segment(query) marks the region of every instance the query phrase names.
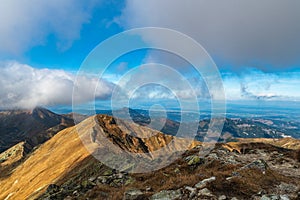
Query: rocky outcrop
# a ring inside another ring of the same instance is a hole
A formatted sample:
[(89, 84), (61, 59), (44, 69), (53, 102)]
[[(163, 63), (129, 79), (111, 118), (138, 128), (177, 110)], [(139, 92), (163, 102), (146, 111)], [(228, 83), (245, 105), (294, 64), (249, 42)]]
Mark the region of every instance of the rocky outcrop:
[[(181, 158), (171, 165), (158, 171), (148, 174), (133, 174), (123, 173), (108, 169), (102, 170), (100, 169), (98, 175), (89, 176), (82, 174), (78, 177), (87, 177), (83, 184), (75, 179), (70, 180), (74, 185), (64, 183), (59, 187), (72, 189), (63, 195), (69, 199), (78, 198), (92, 198), (94, 194), (99, 194), (104, 199), (155, 199), (159, 200), (180, 199), (210, 199), (214, 200), (237, 199), (253, 199), (257, 200), (266, 199), (298, 199), (300, 190), (298, 169), (300, 165), (296, 160), (286, 157), (286, 162), (291, 164), (289, 167), (280, 168), (280, 164), (273, 161), (280, 158), (280, 151), (270, 152), (268, 143), (265, 149), (256, 150), (243, 154), (236, 152), (231, 152), (218, 144), (206, 157), (200, 157), (199, 154), (200, 148), (195, 148), (188, 151)], [(191, 165), (188, 163), (192, 160), (199, 157), (201, 162)], [(98, 192), (103, 190), (110, 190), (104, 194)], [(41, 199), (50, 195), (48, 192)], [(66, 190), (60, 189), (65, 192)]]

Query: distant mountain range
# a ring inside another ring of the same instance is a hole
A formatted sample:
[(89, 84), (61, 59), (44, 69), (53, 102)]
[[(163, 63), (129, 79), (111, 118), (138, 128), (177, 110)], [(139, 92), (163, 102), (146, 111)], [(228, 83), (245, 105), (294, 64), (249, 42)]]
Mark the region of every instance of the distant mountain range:
[[(236, 138), (282, 138), (287, 137), (300, 138), (300, 124), (294, 121), (289, 121), (278, 119), (250, 118), (226, 118), (225, 120), (223, 129), (219, 141), (227, 141)], [(172, 135), (176, 135), (180, 125), (184, 126), (188, 130), (190, 122), (184, 122), (180, 123), (180, 112), (174, 111), (167, 113), (168, 118), (166, 119), (160, 117), (161, 113), (157, 110), (154, 116), (150, 119), (149, 112), (145, 110), (138, 109), (122, 108), (124, 109), (117, 110), (113, 113), (109, 110), (99, 110), (96, 112), (104, 114), (113, 115), (125, 119), (130, 116), (132, 120), (139, 125), (148, 126), (149, 124), (153, 125), (149, 128), (161, 127), (162, 123), (165, 123), (160, 130), (161, 131), (166, 134)], [(189, 135), (187, 132), (187, 137), (194, 137), (201, 142), (205, 136), (206, 136), (210, 120), (208, 119), (200, 120), (198, 130), (196, 135)], [(189, 113), (183, 113), (186, 115)], [(130, 114), (128, 117), (128, 113)]]
[[(44, 108), (39, 107), (32, 110), (23, 110), (1, 111), (0, 114), (0, 153), (17, 144), (20, 142), (24, 142), (25, 148), (28, 152), (34, 147), (43, 143), (52, 137), (61, 130), (74, 125), (73, 117), (76, 115), (75, 119), (76, 119), (78, 123), (87, 118), (87, 116), (74, 113), (64, 114), (56, 114)], [(275, 119), (261, 119), (257, 118), (253, 119), (241, 118), (227, 118), (225, 121), (223, 130), (221, 136), (218, 141), (231, 141), (237, 138), (280, 138), (287, 137), (300, 138), (300, 125), (295, 122), (290, 122), (285, 120)], [(190, 138), (194, 138), (199, 141), (203, 141), (208, 129), (209, 119), (200, 120), (197, 133), (195, 136), (189, 129), (189, 122), (179, 123), (179, 117), (180, 113), (178, 112), (167, 113), (168, 119), (160, 117), (160, 113), (158, 111), (151, 119), (147, 110), (124, 108), (113, 112), (110, 110), (98, 110), (97, 113), (117, 116), (119, 118), (126, 120), (130, 117), (136, 124), (144, 126), (149, 126), (149, 128), (156, 129), (157, 126), (161, 132), (170, 135), (175, 136), (178, 131), (180, 125), (186, 128), (187, 132), (186, 137)]]

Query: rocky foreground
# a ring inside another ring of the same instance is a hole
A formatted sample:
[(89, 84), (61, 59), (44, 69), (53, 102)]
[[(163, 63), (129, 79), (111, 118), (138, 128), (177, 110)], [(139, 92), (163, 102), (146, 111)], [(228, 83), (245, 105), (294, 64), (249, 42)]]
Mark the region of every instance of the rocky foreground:
[[(207, 148), (207, 144), (195, 143), (176, 160), (170, 165), (159, 170), (147, 173), (135, 173), (121, 172), (109, 168), (94, 158), (83, 145), (77, 133), (77, 129), (88, 130), (94, 127), (96, 120), (105, 132), (107, 137), (121, 148), (131, 152), (148, 153), (175, 139), (173, 136), (167, 136), (158, 132), (150, 139), (143, 139), (129, 136), (128, 133), (134, 131), (137, 135), (149, 133), (149, 129), (137, 125), (123, 123), (122, 126), (126, 126), (126, 131), (119, 128), (112, 117), (100, 115), (95, 118), (90, 117), (75, 127), (68, 128), (58, 133), (52, 138), (25, 157), (22, 157), (22, 143), (0, 155), (3, 161), (0, 165), (0, 199), (99, 199), (155, 199), (159, 200), (176, 199), (294, 199), (300, 199), (300, 141), (291, 138), (279, 139), (242, 139), (236, 142), (216, 144), (212, 150), (204, 156), (202, 152)], [(178, 144), (174, 149), (181, 149)]]
[(265, 143), (250, 143), (218, 144), (206, 157), (199, 157), (200, 146), (197, 147), (185, 153), (181, 158), (171, 165), (158, 171), (146, 174), (131, 174), (114, 171), (106, 167), (92, 158), (85, 160), (82, 164), (83, 168), (78, 168), (73, 171), (62, 180), (54, 184), (49, 186), (47, 190), (39, 199), (147, 199), (156, 200), (179, 199), (214, 199), (219, 200), (224, 199), (259, 199), (264, 200), (273, 199), (271, 200), (280, 199), (284, 200), (300, 198), (300, 191), (299, 152), (289, 149), (282, 148)]

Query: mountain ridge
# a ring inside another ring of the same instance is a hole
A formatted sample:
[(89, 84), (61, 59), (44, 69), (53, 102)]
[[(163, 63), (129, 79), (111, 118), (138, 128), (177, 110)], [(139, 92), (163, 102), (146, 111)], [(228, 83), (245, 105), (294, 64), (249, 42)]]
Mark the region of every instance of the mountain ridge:
[[(102, 121), (107, 127), (113, 119), (111, 116), (98, 115), (87, 118), (79, 124), (75, 126), (67, 128), (59, 132), (33, 152), (31, 154), (21, 165), (17, 166), (13, 173), (5, 179), (0, 182), (1, 186), (0, 193), (0, 199), (16, 198), (14, 191), (18, 191), (18, 188), (22, 188), (17, 197), (23, 199), (32, 198), (44, 191), (48, 185), (55, 181), (69, 169), (84, 159), (91, 156), (90, 152), (85, 148), (89, 147), (83, 145), (77, 131), (80, 129), (84, 132), (84, 137), (90, 138), (90, 130), (92, 130), (95, 125), (95, 121)], [(132, 139), (133, 143), (117, 143), (130, 152), (145, 152), (142, 145), (147, 145), (143, 140), (137, 139)], [(148, 143), (158, 145), (152, 147), (148, 145), (150, 152), (151, 151), (166, 144), (164, 141), (170, 141), (175, 137), (156, 132), (160, 135), (154, 136), (162, 142), (156, 143), (154, 142)], [(109, 132), (117, 137), (112, 139), (116, 142), (120, 141), (118, 137), (122, 135), (126, 137), (127, 133), (114, 132), (112, 128)], [(91, 148), (95, 150), (98, 148), (98, 144), (91, 142), (89, 144)], [(145, 127), (139, 127), (139, 131), (150, 131)], [(29, 180), (30, 184), (30, 187), (27, 186)], [(191, 145), (195, 145), (198, 143), (196, 142)], [(138, 140), (138, 144), (134, 142)], [(134, 124), (132, 127), (136, 127)]]
[[(295, 167), (300, 167), (299, 163), (294, 158), (295, 150), (276, 147), (269, 140), (265, 146), (264, 139), (258, 141), (243, 141), (232, 143), (218, 143), (208, 155), (202, 157), (200, 153), (205, 149), (205, 144), (195, 141), (189, 149), (185, 149), (182, 155), (164, 168), (147, 173), (133, 173), (119, 172), (106, 166), (93, 157), (91, 150), (95, 151), (103, 144), (95, 142), (103, 136), (107, 138), (123, 151), (146, 154), (168, 145), (170, 141), (177, 138), (142, 126), (134, 124), (105, 115), (97, 115), (88, 118), (75, 126), (64, 129), (29, 154), (27, 159), (17, 166), (10, 175), (0, 179), (0, 199), (62, 199), (66, 198), (73, 199), (101, 199), (122, 198), (127, 195), (126, 190), (133, 187), (141, 189), (140, 198), (147, 199), (164, 189), (180, 191), (181, 199), (186, 199), (184, 185), (193, 188), (196, 183), (212, 175), (217, 177), (218, 182), (206, 186), (212, 191), (217, 188), (216, 195), (225, 194), (230, 197), (236, 196), (242, 198), (248, 198), (259, 190), (252, 185), (256, 180), (250, 177), (246, 173), (257, 174), (261, 177), (260, 185), (270, 192), (271, 187), (279, 187), (281, 182), (289, 182), (293, 185), (299, 183), (299, 176)], [(261, 169), (259, 164), (253, 164), (255, 169), (240, 168), (256, 159), (264, 159), (268, 162), (271, 167), (266, 168), (265, 176), (255, 168)], [(230, 178), (235, 170), (240, 170), (249, 185), (243, 186), (246, 182), (233, 176), (234, 183), (225, 179)], [(282, 145), (288, 148), (292, 146), (296, 148), (300, 144), (299, 140), (291, 141), (285, 140), (277, 143), (278, 146)], [(96, 125), (100, 126), (101, 134), (92, 135)], [(225, 187), (236, 187), (234, 191), (228, 191)], [(91, 142), (83, 144), (81, 139), (87, 139)], [(289, 195), (294, 195), (298, 192), (293, 190)], [(180, 145), (173, 148), (182, 150)], [(282, 158), (281, 153), (285, 157), (283, 162)], [(146, 150), (141, 142), (147, 146)], [(238, 193), (239, 189), (244, 194)], [(178, 141), (184, 141), (181, 137)], [(149, 134), (151, 139), (147, 140)], [(292, 141), (296, 145), (291, 145)]]
[(73, 126), (75, 122), (71, 118), (59, 115), (51, 111), (41, 107), (39, 107), (29, 110), (9, 110), (0, 112), (0, 153), (6, 150), (16, 144), (20, 142), (24, 142), (28, 152), (36, 146), (46, 141), (59, 131), (67, 127)]

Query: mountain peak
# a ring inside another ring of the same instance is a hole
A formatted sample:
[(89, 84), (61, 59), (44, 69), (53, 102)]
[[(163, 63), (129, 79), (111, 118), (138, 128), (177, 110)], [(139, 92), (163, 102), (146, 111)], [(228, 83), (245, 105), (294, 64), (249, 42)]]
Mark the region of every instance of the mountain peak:
[(12, 110), (0, 112), (0, 153), (16, 144), (20, 142), (26, 141), (30, 143), (34, 146), (40, 144), (44, 142), (50, 138), (57, 132), (67, 127), (75, 125), (74, 124), (73, 120), (69, 118), (52, 112), (42, 107), (38, 107), (31, 110)]

